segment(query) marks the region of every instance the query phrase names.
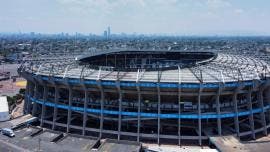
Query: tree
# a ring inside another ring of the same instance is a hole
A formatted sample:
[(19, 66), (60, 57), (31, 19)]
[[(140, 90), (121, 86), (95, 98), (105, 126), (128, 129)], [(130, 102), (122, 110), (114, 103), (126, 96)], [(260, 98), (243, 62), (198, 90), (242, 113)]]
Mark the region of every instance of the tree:
[(26, 90), (23, 88), (19, 90), (19, 94), (20, 94), (24, 95)]
[(9, 107), (14, 104), (16, 103), (16, 96), (10, 97), (11, 96), (7, 96), (7, 99)]

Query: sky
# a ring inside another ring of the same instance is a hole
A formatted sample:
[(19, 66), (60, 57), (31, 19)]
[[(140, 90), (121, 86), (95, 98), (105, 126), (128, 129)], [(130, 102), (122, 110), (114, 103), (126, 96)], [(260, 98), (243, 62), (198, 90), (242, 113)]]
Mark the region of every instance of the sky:
[(105, 29), (110, 25), (112, 33), (121, 33), (160, 34), (183, 35), (270, 35), (270, 0), (0, 0), (0, 32), (19, 32), (58, 33), (62, 32), (69, 33), (73, 33), (77, 32), (86, 34), (91, 33), (98, 34), (102, 34)]

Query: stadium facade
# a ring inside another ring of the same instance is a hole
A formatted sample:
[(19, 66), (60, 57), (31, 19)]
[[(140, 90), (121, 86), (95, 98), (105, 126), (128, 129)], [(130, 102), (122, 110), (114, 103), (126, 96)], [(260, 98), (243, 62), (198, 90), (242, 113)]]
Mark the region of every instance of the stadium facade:
[(49, 60), (41, 62), (26, 62), (19, 68), (19, 72), (27, 81), (27, 86), (24, 111), (38, 117), (40, 121), (40, 125), (67, 132), (94, 136), (141, 141), (152, 140), (157, 142), (170, 141), (180, 144), (186, 141), (195, 140), (200, 145), (211, 136), (235, 135), (239, 137), (250, 137), (255, 139), (258, 134), (267, 135), (270, 130), (270, 66), (262, 60), (247, 56), (208, 52), (159, 51), (97, 51), (87, 55), (83, 55), (75, 59), (65, 60)]

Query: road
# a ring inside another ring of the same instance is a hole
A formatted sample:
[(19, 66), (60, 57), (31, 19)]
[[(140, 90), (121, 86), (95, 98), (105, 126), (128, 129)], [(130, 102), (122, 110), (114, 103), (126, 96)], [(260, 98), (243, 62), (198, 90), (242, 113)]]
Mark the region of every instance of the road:
[(22, 148), (13, 144), (7, 142), (1, 139), (0, 140), (0, 150), (6, 152), (29, 152), (31, 151)]

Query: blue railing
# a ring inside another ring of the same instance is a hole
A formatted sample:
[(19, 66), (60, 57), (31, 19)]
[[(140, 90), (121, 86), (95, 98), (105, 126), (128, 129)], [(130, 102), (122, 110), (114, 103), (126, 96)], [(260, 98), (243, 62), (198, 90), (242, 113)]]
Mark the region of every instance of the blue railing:
[[(224, 113), (219, 115), (217, 114), (204, 114), (202, 113), (201, 115), (195, 114), (170, 114), (160, 114), (159, 116), (160, 118), (169, 119), (167, 118), (176, 119), (180, 118), (183, 119), (200, 119), (198, 118), (204, 119), (208, 119), (227, 118), (232, 118), (238, 115), (239, 116), (244, 116), (248, 115), (253, 114), (264, 112), (270, 109), (270, 105), (267, 105), (266, 107), (253, 109), (250, 111), (241, 111), (237, 113)], [(38, 100), (34, 98), (30, 97), (30, 100), (33, 102), (40, 104), (44, 104), (47, 106), (51, 107), (55, 107), (56, 106), (57, 108), (64, 109), (68, 110), (69, 109), (73, 111), (84, 112), (84, 108), (82, 107), (78, 107), (65, 105), (61, 104), (57, 104), (50, 102), (43, 102), (42, 100)], [(156, 113), (150, 113), (140, 112), (142, 113), (134, 112), (129, 112), (121, 111), (120, 114), (124, 116), (134, 116), (134, 117), (138, 116), (139, 113), (141, 117), (158, 118), (158, 114)], [(101, 114), (100, 113), (111, 115), (119, 115), (119, 111), (111, 110), (104, 110), (98, 109), (88, 108), (85, 110), (89, 113)]]

